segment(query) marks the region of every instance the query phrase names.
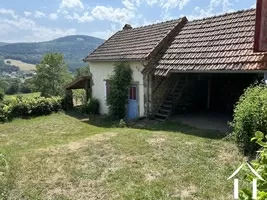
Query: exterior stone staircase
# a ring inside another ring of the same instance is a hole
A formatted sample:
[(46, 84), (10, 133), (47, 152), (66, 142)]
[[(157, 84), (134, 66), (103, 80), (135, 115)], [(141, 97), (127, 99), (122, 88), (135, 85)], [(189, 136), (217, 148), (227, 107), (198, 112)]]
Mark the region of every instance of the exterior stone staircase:
[(170, 115), (171, 115), (177, 104), (177, 103), (182, 96), (183, 93), (186, 87), (187, 83), (186, 77), (183, 77), (177, 81), (176, 82), (174, 86), (168, 93), (166, 97), (163, 101), (161, 105), (159, 106), (158, 110), (154, 115), (156, 120), (161, 121), (166, 121)]

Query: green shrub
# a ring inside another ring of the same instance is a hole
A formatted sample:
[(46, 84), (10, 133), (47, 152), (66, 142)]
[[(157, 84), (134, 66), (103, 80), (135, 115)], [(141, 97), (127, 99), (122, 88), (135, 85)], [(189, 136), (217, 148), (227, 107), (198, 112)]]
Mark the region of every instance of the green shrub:
[(23, 117), (38, 116), (51, 114), (52, 112), (56, 112), (60, 110), (61, 110), (61, 98), (57, 97), (46, 98), (42, 97), (37, 97), (39, 98), (14, 98), (10, 100), (5, 102), (1, 105), (0, 106), (0, 121), (4, 122), (7, 121), (14, 119), (12, 118)]
[(3, 90), (0, 89), (0, 101), (3, 101), (4, 99), (5, 94)]
[(126, 108), (126, 106), (128, 102), (128, 97), (129, 87), (131, 83), (132, 79), (132, 76), (133, 72), (129, 64), (125, 62), (120, 62), (122, 63), (117, 63), (114, 68), (113, 74), (110, 78), (111, 85), (109, 95), (108, 93), (107, 100), (107, 104), (109, 107), (109, 113), (112, 119), (117, 120), (125, 118)]
[[(250, 163), (254, 166), (253, 167), (259, 174), (264, 180), (265, 181), (257, 179), (257, 190), (258, 188), (257, 196), (257, 200), (266, 200), (267, 198), (267, 149), (267, 143), (266, 141), (267, 137), (261, 132), (256, 132), (255, 137), (251, 139), (253, 140), (251, 141), (256, 141), (257, 144), (262, 147), (262, 148), (256, 160), (254, 160)], [(239, 195), (241, 200), (251, 200), (252, 196), (251, 187), (249, 188), (245, 188), (240, 191), (240, 195)], [(247, 169), (248, 170), (245, 177), (244, 177), (248, 182), (252, 183), (253, 178), (255, 178), (251, 172), (251, 171)]]
[(95, 98), (93, 98), (89, 100), (86, 106), (86, 112), (87, 114), (91, 114), (96, 115), (94, 114), (99, 114), (99, 110), (100, 106), (99, 100)]
[(266, 136), (267, 132), (267, 87), (264, 85), (259, 85), (255, 86), (252, 86), (246, 89), (244, 93), (240, 98), (234, 110), (234, 118), (231, 124), (233, 128), (233, 135), (240, 149), (247, 155), (252, 155), (255, 151), (259, 149), (259, 145), (250, 141), (250, 139), (256, 131), (262, 131)]

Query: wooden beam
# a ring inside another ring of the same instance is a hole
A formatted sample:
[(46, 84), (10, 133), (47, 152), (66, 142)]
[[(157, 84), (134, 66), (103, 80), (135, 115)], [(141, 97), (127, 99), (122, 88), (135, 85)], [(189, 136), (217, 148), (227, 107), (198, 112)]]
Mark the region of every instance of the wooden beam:
[(264, 75), (264, 81), (266, 85), (267, 83), (267, 72), (265, 72)]
[(209, 77), (208, 84), (208, 89), (207, 102), (207, 109), (210, 110), (210, 100), (211, 86), (211, 80)]

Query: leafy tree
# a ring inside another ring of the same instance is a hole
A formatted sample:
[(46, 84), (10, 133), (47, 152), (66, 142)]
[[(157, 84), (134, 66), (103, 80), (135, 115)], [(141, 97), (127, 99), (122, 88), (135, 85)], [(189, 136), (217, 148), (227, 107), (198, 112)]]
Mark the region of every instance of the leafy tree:
[(20, 92), (23, 93), (30, 93), (34, 91), (34, 86), (32, 82), (34, 81), (31, 79), (26, 79), (21, 85)]
[(3, 90), (3, 89), (0, 88), (0, 102), (3, 101), (5, 94)]
[(71, 76), (68, 70), (67, 66), (64, 61), (63, 55), (59, 53), (49, 53), (45, 55), (44, 56), (41, 61), (36, 67), (36, 74), (34, 78), (33, 82), (36, 88), (40, 93), (41, 91), (41, 96), (47, 97), (54, 96), (63, 96), (64, 94), (64, 85), (71, 80)]
[(16, 78), (17, 79), (9, 79), (8, 82), (9, 85), (6, 91), (6, 94), (11, 94), (9, 95), (15, 94), (20, 92), (20, 87), (21, 83), (20, 79)]
[(110, 77), (111, 85), (110, 92), (107, 97), (107, 103), (109, 107), (109, 113), (113, 119), (121, 119), (125, 117), (127, 100), (128, 100), (128, 92), (130, 84), (132, 80), (132, 76), (133, 72), (129, 64), (125, 62), (123, 62), (115, 64), (115, 67), (113, 71), (115, 73)]
[(83, 76), (90, 76), (91, 75), (90, 70), (90, 69), (89, 65), (79, 68), (78, 67), (75, 71), (75, 78), (77, 78)]

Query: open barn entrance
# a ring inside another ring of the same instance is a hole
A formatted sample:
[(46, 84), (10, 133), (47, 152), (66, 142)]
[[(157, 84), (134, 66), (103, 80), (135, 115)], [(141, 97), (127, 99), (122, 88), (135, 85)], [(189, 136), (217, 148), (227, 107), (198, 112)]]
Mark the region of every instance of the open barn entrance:
[[(182, 95), (178, 98), (174, 100), (177, 102), (174, 102), (175, 108), (172, 114), (172, 119), (177, 119), (187, 124), (201, 128), (214, 129), (212, 128), (225, 132), (227, 129), (227, 121), (231, 121), (234, 107), (235, 104), (243, 93), (245, 88), (246, 88), (253, 83), (259, 78), (259, 74), (236, 74), (232, 73), (230, 74), (187, 74), (183, 75), (186, 79), (186, 83)], [(182, 78), (180, 74), (174, 74), (170, 76)]]

